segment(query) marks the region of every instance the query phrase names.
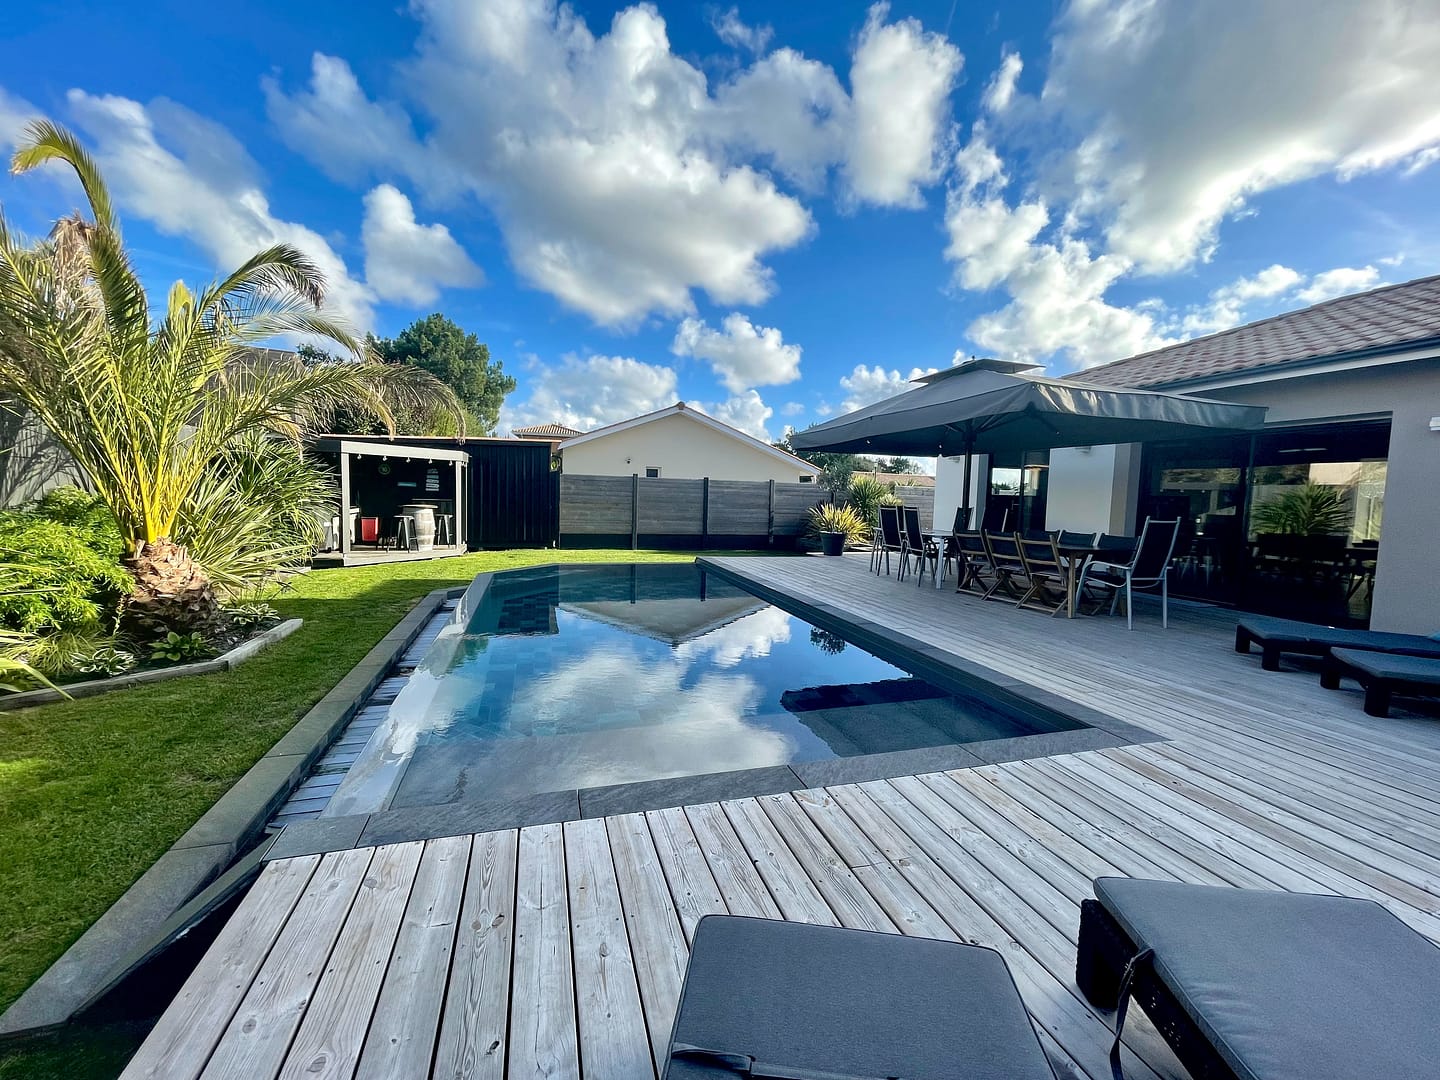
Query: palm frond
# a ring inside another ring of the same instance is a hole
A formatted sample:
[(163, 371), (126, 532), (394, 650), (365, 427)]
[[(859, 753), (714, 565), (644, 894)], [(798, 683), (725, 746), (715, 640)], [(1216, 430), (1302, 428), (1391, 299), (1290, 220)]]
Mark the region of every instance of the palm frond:
[(110, 196), (97, 162), (72, 132), (48, 120), (36, 120), (27, 125), (24, 137), (13, 155), (11, 169), (13, 174), (20, 175), (48, 162), (59, 160), (69, 164), (75, 171), (86, 193), (95, 224), (119, 236), (119, 225)]

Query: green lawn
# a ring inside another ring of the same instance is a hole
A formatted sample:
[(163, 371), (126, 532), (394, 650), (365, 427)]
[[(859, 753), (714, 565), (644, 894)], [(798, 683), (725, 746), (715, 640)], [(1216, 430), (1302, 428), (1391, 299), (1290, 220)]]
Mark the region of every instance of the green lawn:
[[(9, 1004), (425, 594), (436, 588), (466, 584), (478, 573), (549, 562), (687, 561), (692, 553), (528, 550), (474, 554), (454, 559), (311, 572), (273, 603), (285, 616), (305, 619), (302, 629), (233, 672), (182, 679), (112, 694), (0, 715), (0, 880), (0, 1010)], [(0, 1077), (112, 1077), (142, 1034), (132, 1027), (56, 1036), (0, 1054)]]

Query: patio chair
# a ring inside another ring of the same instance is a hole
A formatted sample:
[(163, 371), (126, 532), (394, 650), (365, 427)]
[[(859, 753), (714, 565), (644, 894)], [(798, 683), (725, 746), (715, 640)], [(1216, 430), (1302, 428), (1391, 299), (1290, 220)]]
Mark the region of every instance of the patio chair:
[(1061, 530), (1057, 537), (1057, 542), (1060, 546), (1087, 547), (1095, 545), (1098, 534), (1093, 532), (1088, 533), (1065, 530)]
[(1201, 1080), (1349, 1080), (1356, 1077), (1434, 1077), (1440, 1054), (1440, 1027), (1434, 1023), (1434, 998), (1440, 990), (1440, 949), (1377, 902), (1342, 897), (1106, 877), (1094, 880), (1095, 899), (1082, 901), (1076, 979), (1087, 1000), (1101, 1009), (1117, 1008), (1114, 1068), (1129, 1000), (1140, 1005), (1192, 1077)]
[(661, 1080), (714, 1080), (752, 1077), (842, 1080), (888, 1077), (927, 1080), (973, 1077), (991, 1080), (1054, 1080), (1054, 1075), (1001, 954), (981, 946), (884, 933), (737, 916), (708, 915), (698, 923)]
[(981, 599), (987, 600), (995, 598), (996, 593), (1003, 591), (1010, 597), (1020, 597), (1022, 589), (1019, 583), (1025, 579), (1025, 569), (1020, 557), (1016, 534), (1005, 536), (982, 530), (982, 540), (985, 546), (986, 558), (994, 579), (982, 594)]
[(362, 517), (358, 518), (361, 543), (379, 546), (381, 542), (381, 519), (377, 517)]
[(1377, 651), (1403, 655), (1440, 658), (1440, 633), (1430, 636), (1340, 628), (1260, 615), (1245, 615), (1236, 624), (1235, 651), (1247, 655), (1252, 644), (1260, 645), (1262, 655), (1261, 665), (1264, 670), (1279, 671), (1280, 657), (1286, 653), (1324, 657), (1334, 648)]
[(925, 536), (921, 526), (918, 508), (910, 506), (901, 507), (903, 518), (904, 540), (908, 553), (915, 557), (917, 568), (917, 584), (922, 586), (927, 562), (931, 567), (932, 575), (938, 575), (940, 571), (941, 549), (936, 543)]
[(977, 531), (966, 531), (955, 534), (952, 541), (955, 546), (958, 578), (956, 592), (968, 591), (974, 586), (983, 594), (987, 586), (987, 579), (993, 579), (994, 575), (982, 533)]
[(899, 577), (903, 578), (908, 562), (908, 552), (900, 521), (900, 508), (895, 506), (880, 506), (879, 511), (880, 533), (880, 549), (876, 556), (875, 571), (878, 575), (880, 568), (880, 561), (883, 556), (885, 574), (890, 575), (890, 555), (893, 551), (898, 555), (900, 564)]
[(1147, 589), (1160, 588), (1162, 603), (1162, 628), (1168, 628), (1168, 572), (1179, 529), (1179, 520), (1158, 520), (1147, 518), (1130, 560), (1126, 563), (1108, 562), (1099, 557), (1087, 560), (1081, 572), (1076, 592), (1082, 592), (1087, 585), (1096, 590), (1113, 592), (1110, 609), (1112, 614), (1122, 589), (1125, 593), (1127, 628), (1133, 630), (1133, 592), (1136, 588)]
[(1067, 585), (1067, 572), (1058, 549), (1058, 536), (1051, 535), (1042, 540), (1027, 538), (1017, 532), (1015, 542), (1028, 586), (1026, 591), (1018, 600), (1016, 606), (1042, 610), (1052, 615), (1064, 609), (1068, 598)]

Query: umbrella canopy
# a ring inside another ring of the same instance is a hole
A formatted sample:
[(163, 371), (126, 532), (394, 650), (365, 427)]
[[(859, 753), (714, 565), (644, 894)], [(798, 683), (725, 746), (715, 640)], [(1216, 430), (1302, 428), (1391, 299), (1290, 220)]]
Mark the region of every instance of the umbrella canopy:
[(981, 358), (919, 379), (917, 388), (793, 434), (793, 449), (909, 456), (953, 456), (1179, 438), (1215, 430), (1255, 428), (1263, 424), (1266, 409), (1168, 393), (1087, 385), (1082, 381), (1031, 374), (1038, 366)]
[(919, 387), (792, 435), (793, 449), (891, 455), (964, 457), (962, 512), (969, 519), (972, 455), (1178, 438), (1216, 430), (1250, 429), (1262, 425), (1267, 409), (1159, 392), (1087, 385), (1081, 381), (1055, 379), (1033, 374), (1039, 366), (981, 358), (918, 379)]

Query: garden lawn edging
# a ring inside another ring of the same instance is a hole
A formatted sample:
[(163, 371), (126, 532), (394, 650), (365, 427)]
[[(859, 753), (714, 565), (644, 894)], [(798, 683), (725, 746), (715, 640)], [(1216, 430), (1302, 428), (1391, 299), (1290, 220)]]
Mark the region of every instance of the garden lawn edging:
[(0, 712), (52, 703), (70, 698), (91, 697), (140, 685), (182, 677), (230, 670), (299, 629), (304, 622), (300, 619), (289, 619), (239, 644), (217, 657), (207, 660), (69, 684), (58, 689), (45, 688), (0, 696)]
[[(313, 707), (203, 815), (0, 1016), (0, 1039), (35, 1033), (65, 1024), (118, 973), (132, 966), (136, 954), (151, 950), (153, 933), (217, 877), (258, 837), (270, 818), (447, 598), (463, 594), (463, 589), (442, 588), (427, 594)], [(208, 664), (213, 665), (256, 642), (256, 638)]]

